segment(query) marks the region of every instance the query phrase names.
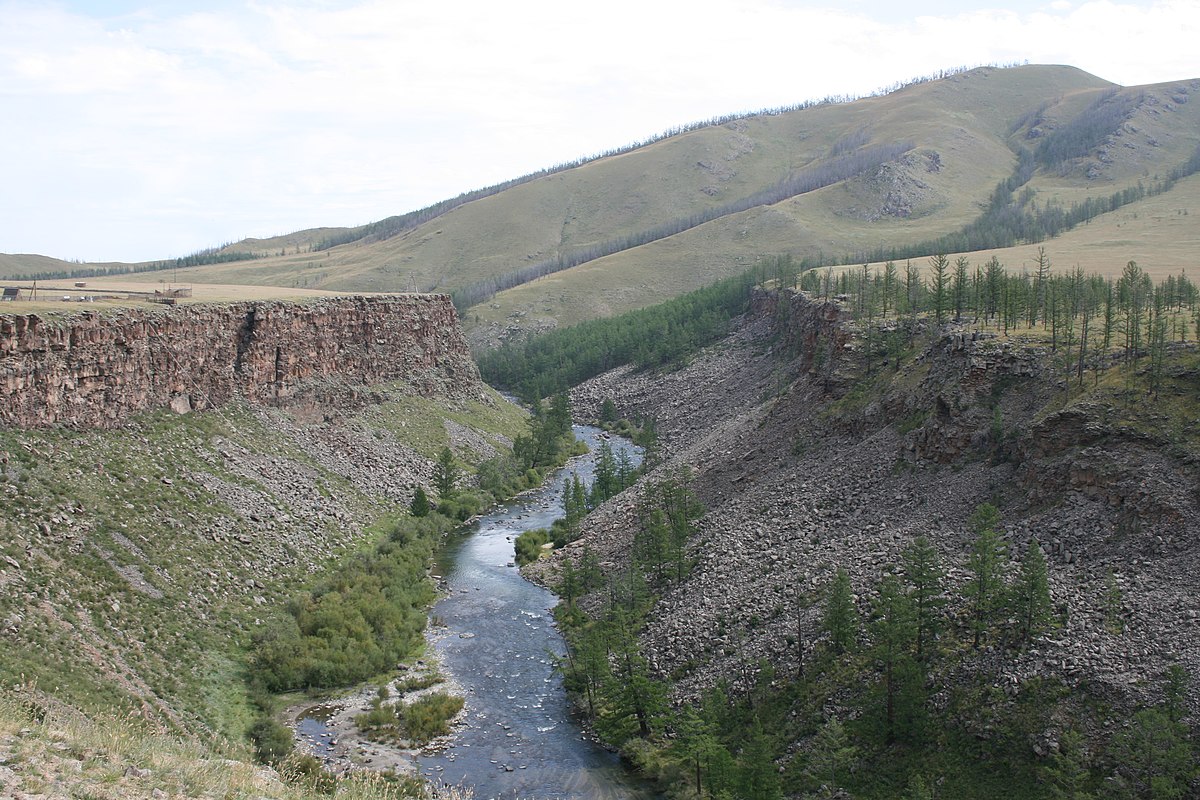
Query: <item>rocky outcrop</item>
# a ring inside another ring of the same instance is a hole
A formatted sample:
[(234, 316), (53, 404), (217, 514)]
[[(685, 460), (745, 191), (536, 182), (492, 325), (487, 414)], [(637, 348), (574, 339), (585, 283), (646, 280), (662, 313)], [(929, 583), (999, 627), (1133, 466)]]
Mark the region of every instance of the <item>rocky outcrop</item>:
[[(867, 376), (861, 338), (838, 305), (788, 292), (755, 297), (751, 314), (727, 341), (694, 359), (684, 370), (666, 375), (617, 370), (576, 388), (571, 396), (583, 413), (611, 397), (624, 415), (656, 418), (667, 471), (686, 465), (694, 476), (693, 487), (707, 507), (690, 552), (695, 567), (687, 581), (666, 585), (641, 641), (649, 663), (676, 682), (677, 699), (694, 697), (721, 680), (746, 689), (761, 658), (785, 674), (796, 668), (797, 646), (811, 648), (820, 636), (821, 597), (836, 566), (847, 569), (864, 614), (879, 576), (894, 568), (904, 547), (919, 535), (928, 536), (940, 552), (952, 587), (965, 585), (971, 537), (968, 516), (982, 501), (1000, 504), (1008, 550), (1019, 557), (1035, 538), (1047, 556), (1052, 597), (1062, 619), (1059, 627), (1001, 666), (991, 666), (1006, 693), (1016, 693), (1029, 677), (1049, 677), (1089, 691), (1115, 706), (1158, 701), (1165, 667), (1174, 662), (1200, 674), (1198, 579), (1200, 572), (1200, 497), (1196, 493), (1196, 465), (1168, 435), (1133, 427), (1129, 412), (1097, 398), (1064, 400), (1064, 378), (1046, 344), (948, 326), (936, 332), (924, 327), (904, 343), (916, 351), (900, 365), (875, 363)], [(612, 499), (585, 520), (582, 538), (555, 556), (579, 561), (584, 547), (615, 569), (627, 561), (636, 524), (637, 489)], [(1200, 686), (1190, 687), (1189, 714), (1200, 717)], [(963, 661), (964, 674), (983, 666), (984, 655), (972, 654)], [(1114, 608), (1110, 583), (1120, 586), (1119, 608)], [(556, 568), (552, 562), (537, 565), (544, 574)]]
[(311, 303), (255, 302), (84, 313), (53, 321), (34, 315), (0, 316), (0, 424), (25, 428), (61, 424), (78, 427), (109, 427), (137, 411), (169, 407), (178, 412), (219, 407), (235, 397), (263, 405), (359, 406), (365, 386), (401, 380), (419, 394), (441, 393), (452, 397), (478, 391), (478, 373), (461, 332), (453, 305), (447, 295), (399, 295), (386, 297), (345, 297)]

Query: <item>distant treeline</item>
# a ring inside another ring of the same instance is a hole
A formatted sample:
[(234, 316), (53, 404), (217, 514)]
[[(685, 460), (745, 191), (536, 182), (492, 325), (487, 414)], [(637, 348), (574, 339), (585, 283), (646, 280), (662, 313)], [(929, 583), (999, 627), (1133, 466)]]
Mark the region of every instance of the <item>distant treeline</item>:
[(508, 387), (528, 401), (555, 394), (610, 369), (627, 364), (647, 368), (679, 362), (699, 348), (719, 339), (727, 332), (729, 320), (745, 311), (756, 277), (757, 269), (650, 307), (633, 311), (611, 318), (591, 320), (478, 355), (478, 361), (483, 378), (493, 384)]
[[(839, 155), (820, 165), (788, 177), (765, 189), (730, 203), (671, 220), (651, 228), (570, 252), (473, 283), (452, 292), (452, 298), (457, 308), (463, 310), (486, 300), (499, 292), (581, 264), (666, 238), (726, 216), (742, 212), (759, 206), (776, 204), (786, 199), (822, 188), (875, 168), (913, 149), (910, 141), (859, 148), (847, 154)], [(851, 135), (850, 146), (854, 146), (855, 136)]]
[(193, 267), (263, 258), (261, 254), (233, 251), (223, 252), (223, 248), (230, 245), (226, 244), (218, 247), (205, 249), (180, 258), (148, 262), (141, 264), (115, 264), (102, 266), (82, 267), (75, 269), (53, 270), (7, 276), (6, 280), (23, 281), (67, 279), (152, 272), (178, 268)]

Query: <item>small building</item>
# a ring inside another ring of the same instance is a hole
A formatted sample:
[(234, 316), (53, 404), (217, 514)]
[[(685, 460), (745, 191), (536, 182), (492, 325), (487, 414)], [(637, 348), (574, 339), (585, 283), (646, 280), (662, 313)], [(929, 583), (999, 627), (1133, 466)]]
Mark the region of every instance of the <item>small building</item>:
[(77, 288), (85, 288), (87, 285), (86, 281), (76, 281), (73, 285)]
[(2, 295), (0, 298), (5, 301), (13, 301), (21, 299), (21, 287), (4, 287)]

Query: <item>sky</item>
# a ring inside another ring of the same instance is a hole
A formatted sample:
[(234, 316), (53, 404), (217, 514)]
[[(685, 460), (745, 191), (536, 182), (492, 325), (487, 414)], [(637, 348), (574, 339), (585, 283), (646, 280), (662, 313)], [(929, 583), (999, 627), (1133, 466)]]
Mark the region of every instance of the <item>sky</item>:
[(51, 3), (0, 1), (0, 253), (34, 253), (81, 261), (139, 261), (180, 256), (248, 237), (263, 238), (312, 227), (356, 225), (409, 211), (470, 190), (632, 143), (692, 121), (834, 96), (861, 96), (913, 78), (963, 66), (1023, 63), (1069, 64), (1124, 86), (1200, 77), (1200, 0), (1045, 2), (847, 0), (826, 4), (797, 0), (434, 0), (251, 0), (100, 0)]

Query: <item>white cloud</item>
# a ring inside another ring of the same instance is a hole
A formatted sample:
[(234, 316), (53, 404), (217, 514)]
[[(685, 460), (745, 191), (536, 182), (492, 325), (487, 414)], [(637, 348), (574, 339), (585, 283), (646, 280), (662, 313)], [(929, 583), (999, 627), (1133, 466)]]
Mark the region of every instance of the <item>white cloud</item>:
[(459, 0), (421, 4), (387, 2), (231, 3), (206, 11), (181, 11), (146, 0), (146, 10), (105, 19), (59, 7), (0, 2), (0, 168), (8, 184), (0, 206), (0, 252), (35, 251), (64, 257), (139, 259), (175, 255), (246, 235), (264, 236), (314, 225), (359, 223), (415, 208), (465, 190), (646, 137), (671, 126), (726, 113), (782, 105), (829, 95), (861, 94), (897, 81), (959, 65), (1019, 61), (1068, 63), (1123, 84), (1200, 77), (1193, 46), (1200, 31), (1200, 4), (1178, 0), (1149, 4), (1054, 2), (1031, 14), (984, 8), (895, 20), (858, 7), (853, 12), (773, 0), (616, 1), (599, 6), (534, 0), (504, 4)]

